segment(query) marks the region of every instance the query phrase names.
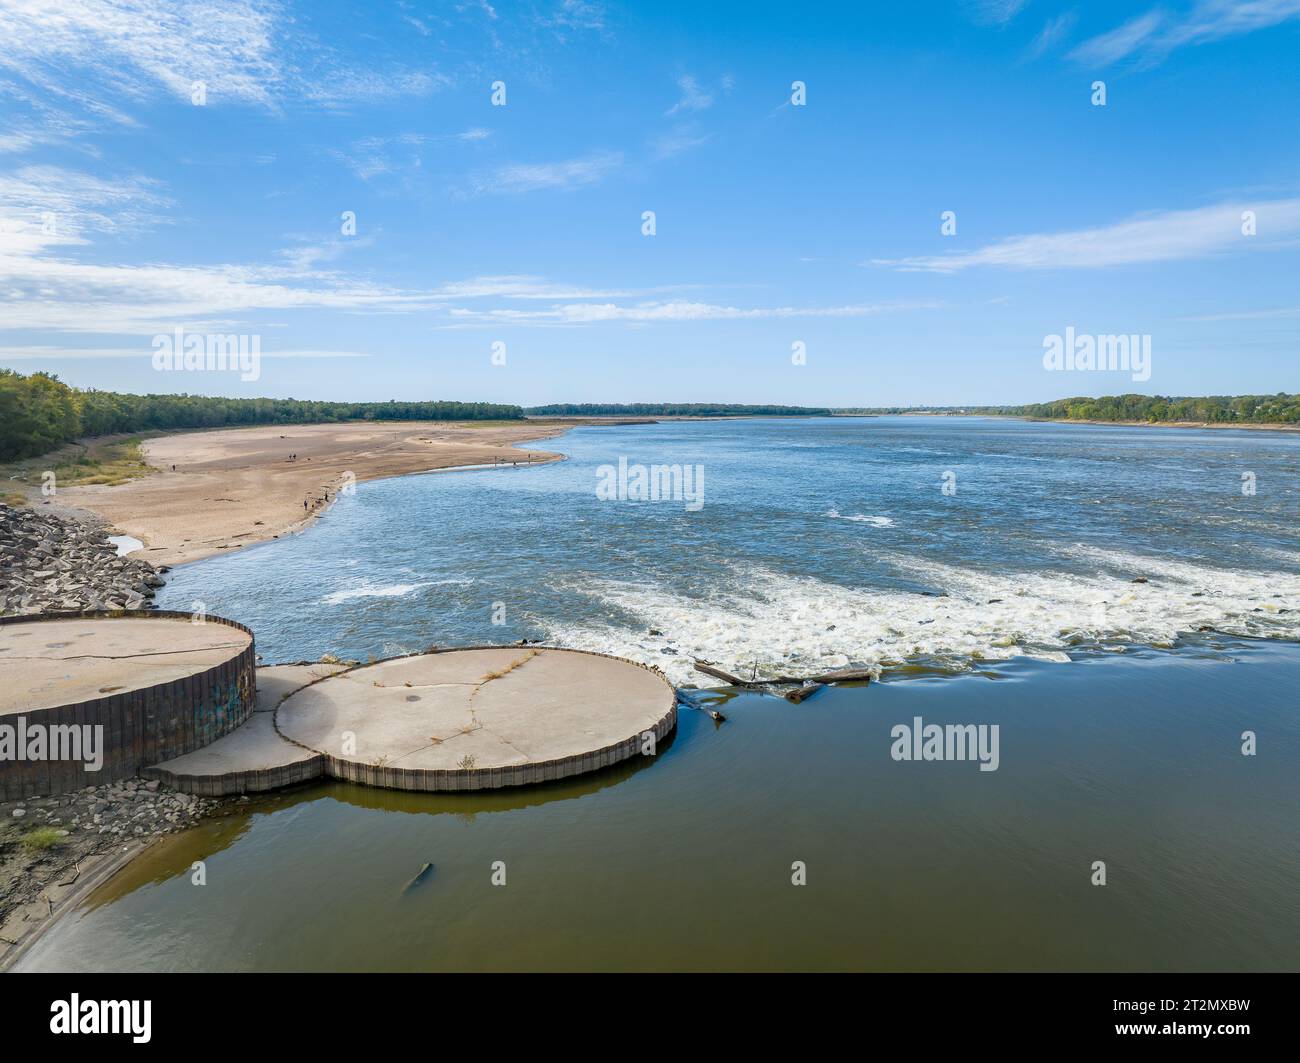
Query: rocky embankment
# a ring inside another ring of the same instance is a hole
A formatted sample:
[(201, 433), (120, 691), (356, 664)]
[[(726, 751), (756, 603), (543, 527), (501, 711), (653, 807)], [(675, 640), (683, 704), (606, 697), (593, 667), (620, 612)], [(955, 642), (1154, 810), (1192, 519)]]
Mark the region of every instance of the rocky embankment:
[(162, 789), (158, 780), (134, 779), (88, 788), (71, 794), (30, 798), (9, 802), (2, 806), (11, 820), (24, 821), (20, 825), (29, 829), (54, 828), (62, 838), (76, 831), (93, 835), (140, 836), (166, 833), (188, 825), (204, 813), (218, 806), (218, 801)]
[(53, 611), (99, 609), (112, 610), (145, 608), (164, 581), (158, 571), (145, 560), (119, 556), (102, 528), (65, 517), (0, 505), (0, 615), (30, 615)]
[(61, 795), (23, 799), (0, 804), (0, 969), (4, 966), (7, 951), (53, 918), (59, 905), (85, 872), (126, 852), (122, 845), (132, 843), (131, 854), (155, 838), (191, 827), (207, 816), (232, 810), (248, 802), (249, 798), (221, 799), (202, 798), (163, 789), (157, 781), (136, 778)]
[[(67, 892), (87, 865), (107, 858), (125, 842), (144, 843), (154, 837), (186, 828), (217, 809), (218, 802), (162, 790), (157, 783), (140, 779), (95, 787), (71, 794), (32, 798), (0, 804), (0, 962), (6, 950), (36, 925), (52, 915), (59, 896)], [(0, 505), (0, 615), (9, 616), (75, 610), (146, 609), (164, 579), (147, 561), (119, 556), (102, 527), (55, 514)]]

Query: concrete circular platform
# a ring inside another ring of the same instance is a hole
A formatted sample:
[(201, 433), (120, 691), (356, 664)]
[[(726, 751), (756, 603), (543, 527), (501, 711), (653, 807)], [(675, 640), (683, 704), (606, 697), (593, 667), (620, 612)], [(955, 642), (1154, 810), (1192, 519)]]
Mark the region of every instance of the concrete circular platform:
[[(0, 759), (0, 794), (6, 798), (58, 792), (130, 777), (145, 765), (186, 753), (218, 739), (244, 722), (253, 706), (255, 654), (253, 632), (240, 624), (210, 616), (195, 624), (190, 614), (158, 611), (125, 611), (0, 618), (0, 725), (12, 740), (14, 755)], [(95, 768), (85, 748), (94, 749)]]
[(535, 647), (484, 647), (436, 652), (387, 660), (322, 679), (287, 696), (275, 710), (275, 729), (288, 740), (325, 758), (325, 774), (369, 785), (419, 791), (475, 790), (550, 781), (612, 765), (632, 756), (651, 753), (676, 725), (676, 691), (663, 675), (633, 662), (588, 652)]
[(131, 692), (193, 676), (244, 652), (254, 643), (250, 631), (222, 623), (192, 623), (189, 614), (137, 614), (129, 616), (99, 615), (48, 619), (25, 618), (0, 624), (0, 716), (82, 702), (111, 694)]

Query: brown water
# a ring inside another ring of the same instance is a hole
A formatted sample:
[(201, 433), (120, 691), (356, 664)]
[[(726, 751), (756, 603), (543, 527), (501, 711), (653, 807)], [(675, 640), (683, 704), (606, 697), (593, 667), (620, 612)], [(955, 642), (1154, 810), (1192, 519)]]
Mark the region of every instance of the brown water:
[[(1300, 722), (1296, 717), (1300, 646), (1219, 640), (1173, 653), (1146, 651), (1058, 664), (1014, 661), (982, 675), (906, 679), (826, 692), (800, 706), (750, 694), (727, 701), (723, 726), (683, 708), (678, 733), (655, 759), (546, 788), (460, 796), (416, 796), (333, 783), (253, 801), (244, 813), (159, 843), (46, 935), (20, 964), (26, 970), (956, 969), (1295, 969), (1300, 966)], [(973, 763), (899, 763), (890, 759), (890, 727), (919, 715), (927, 722), (999, 723), (1001, 767), (981, 773)], [(1259, 735), (1259, 755), (1241, 756), (1240, 733), (1249, 728)], [(1108, 885), (1090, 885), (1092, 861), (1107, 861)], [(206, 860), (207, 886), (191, 885), (190, 864)], [(791, 885), (793, 861), (806, 862), (807, 886)], [(505, 861), (507, 885), (491, 885), (492, 862)], [(426, 861), (435, 867), (419, 884), (404, 888)]]

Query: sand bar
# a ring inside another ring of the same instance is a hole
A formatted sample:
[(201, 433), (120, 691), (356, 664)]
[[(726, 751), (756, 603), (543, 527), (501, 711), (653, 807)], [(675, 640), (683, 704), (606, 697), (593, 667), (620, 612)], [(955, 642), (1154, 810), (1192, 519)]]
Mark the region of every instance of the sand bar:
[(298, 531), (320, 514), (352, 477), (357, 482), (447, 468), (560, 460), (561, 454), (527, 449), (524, 444), (562, 434), (576, 423), (383, 422), (310, 425), (277, 425), (172, 434), (144, 442), (145, 459), (157, 472), (119, 486), (91, 485), (59, 489), (58, 505), (88, 511), (108, 521), (119, 532), (139, 539), (145, 547), (134, 555), (157, 565), (179, 564)]

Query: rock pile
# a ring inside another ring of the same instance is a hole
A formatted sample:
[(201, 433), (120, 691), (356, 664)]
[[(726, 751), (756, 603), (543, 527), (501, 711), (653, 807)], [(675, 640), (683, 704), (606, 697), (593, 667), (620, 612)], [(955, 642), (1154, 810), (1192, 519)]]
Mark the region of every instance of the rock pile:
[(120, 556), (101, 528), (63, 517), (0, 505), (0, 615), (27, 615), (53, 611), (97, 609), (112, 610), (146, 608), (164, 580), (148, 561)]
[(10, 820), (21, 820), (24, 831), (47, 826), (56, 829), (65, 837), (75, 833), (132, 837), (154, 836), (172, 832), (191, 825), (217, 808), (219, 801), (162, 789), (158, 781), (136, 778), (58, 796), (24, 799), (5, 806)]

